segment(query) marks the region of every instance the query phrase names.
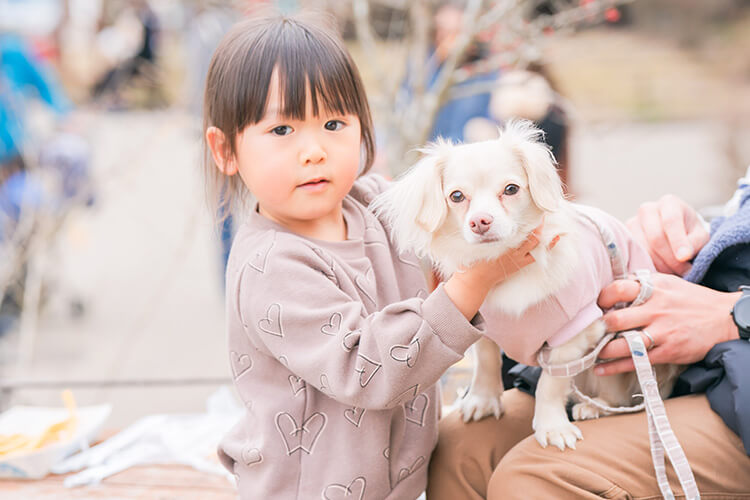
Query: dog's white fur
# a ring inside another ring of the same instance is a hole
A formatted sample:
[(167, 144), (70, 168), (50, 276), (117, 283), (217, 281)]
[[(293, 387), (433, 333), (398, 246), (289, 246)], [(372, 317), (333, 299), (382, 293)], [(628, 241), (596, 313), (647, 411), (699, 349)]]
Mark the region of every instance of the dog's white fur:
[[(564, 198), (554, 159), (549, 150), (540, 140), (543, 133), (527, 121), (510, 121), (497, 139), (469, 144), (454, 145), (442, 140), (422, 150), (424, 157), (372, 203), (372, 207), (392, 226), (392, 235), (400, 251), (411, 250), (422, 256), (429, 256), (444, 277), (478, 260), (495, 258), (510, 249), (517, 247), (544, 221), (539, 244), (532, 252), (535, 262), (517, 271), (490, 292), (484, 306), (497, 308), (508, 314), (521, 316), (527, 308), (558, 292), (571, 278), (579, 256), (576, 216), (573, 208)], [(538, 383), (533, 427), (539, 444), (574, 448), (576, 440), (582, 438), (579, 429), (568, 421), (565, 408), (570, 395), (570, 379), (556, 378), (543, 374)], [(502, 413), (500, 398), (503, 390), (500, 375), (500, 350), (492, 341), (483, 338), (474, 346), (477, 360), (470, 390), (459, 404), (465, 420), (482, 418), (491, 414), (500, 417)], [(580, 390), (613, 406), (631, 406), (639, 387), (633, 373), (599, 378), (588, 370), (575, 378)], [(551, 362), (560, 363), (579, 358), (588, 352), (605, 333), (604, 324), (598, 319), (566, 343), (551, 350)], [(662, 397), (668, 394), (679, 371), (672, 365), (658, 365), (657, 372)], [(593, 405), (579, 403), (572, 409), (575, 420), (597, 418), (601, 414)], [(472, 231), (471, 222), (480, 218), (490, 220), (489, 228), (482, 234)], [(456, 191), (463, 193), (465, 200), (455, 203), (449, 196)], [(515, 194), (504, 191), (510, 184), (519, 187)], [(558, 243), (550, 249), (552, 238), (562, 235)]]

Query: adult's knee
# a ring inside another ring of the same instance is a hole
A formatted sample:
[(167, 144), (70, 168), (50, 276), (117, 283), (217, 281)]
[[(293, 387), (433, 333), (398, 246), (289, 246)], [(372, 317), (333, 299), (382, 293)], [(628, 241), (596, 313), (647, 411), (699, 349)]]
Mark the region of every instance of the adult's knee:
[(454, 475), (460, 470), (477, 461), (478, 455), (483, 454), (482, 446), (477, 446), (477, 440), (482, 431), (478, 429), (481, 425), (464, 423), (459, 412), (454, 410), (439, 421), (439, 436), (437, 446), (433, 452), (430, 464), (430, 477), (442, 477)]
[(427, 495), (431, 500), (452, 499), (458, 498), (467, 499), (484, 499), (486, 494), (486, 486), (494, 466), (491, 462), (492, 450), (492, 440), (487, 433), (491, 424), (489, 419), (474, 423), (464, 423), (459, 412), (453, 412), (440, 420), (438, 444), (432, 455), (429, 467)]
[(557, 500), (578, 500), (592, 498), (626, 499), (630, 497), (625, 490), (609, 479), (606, 466), (600, 467), (583, 454), (576, 454), (578, 450), (569, 450), (561, 451), (553, 447), (542, 448), (532, 436), (522, 441), (507, 453), (495, 469), (489, 481), (487, 500), (505, 500), (539, 498), (553, 498)]
[(538, 491), (546, 480), (543, 474), (543, 470), (548, 468), (540, 462), (533, 452), (533, 445), (539, 446), (537, 442), (532, 442), (528, 439), (518, 444), (506, 454), (496, 467), (489, 481), (487, 496), (487, 500), (511, 500), (516, 498), (523, 499), (534, 498), (528, 494), (533, 491)]

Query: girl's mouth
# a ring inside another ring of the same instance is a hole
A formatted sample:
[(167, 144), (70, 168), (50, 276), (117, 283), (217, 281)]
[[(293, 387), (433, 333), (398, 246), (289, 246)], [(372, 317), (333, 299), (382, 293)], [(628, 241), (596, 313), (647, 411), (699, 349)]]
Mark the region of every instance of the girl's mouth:
[(316, 191), (324, 189), (329, 185), (329, 181), (323, 178), (316, 178), (302, 184), (298, 186), (309, 191)]

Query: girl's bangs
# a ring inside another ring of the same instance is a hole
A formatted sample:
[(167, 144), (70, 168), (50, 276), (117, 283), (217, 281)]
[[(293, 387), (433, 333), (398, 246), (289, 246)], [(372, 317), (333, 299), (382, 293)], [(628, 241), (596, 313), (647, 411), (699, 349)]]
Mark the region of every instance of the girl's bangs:
[[(362, 115), (361, 95), (357, 90), (356, 80), (349, 63), (336, 46), (334, 41), (318, 36), (312, 36), (305, 30), (295, 26), (283, 26), (275, 36), (271, 38), (259, 55), (262, 63), (265, 80), (270, 84), (273, 72), (277, 71), (279, 90), (282, 102), (280, 112), (283, 117), (305, 120), (307, 94), (310, 93), (313, 116), (318, 116), (322, 113)], [(263, 101), (263, 109), (255, 121), (259, 121), (265, 113), (268, 106), (266, 89)]]

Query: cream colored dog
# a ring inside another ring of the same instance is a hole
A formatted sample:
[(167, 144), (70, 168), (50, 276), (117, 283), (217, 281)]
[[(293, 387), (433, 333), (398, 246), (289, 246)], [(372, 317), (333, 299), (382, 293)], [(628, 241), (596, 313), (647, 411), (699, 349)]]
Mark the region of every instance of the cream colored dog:
[[(559, 291), (568, 283), (581, 257), (576, 208), (564, 199), (553, 156), (540, 140), (541, 132), (527, 121), (508, 122), (498, 139), (470, 144), (455, 145), (440, 141), (423, 150), (425, 156), (389, 189), (373, 202), (373, 208), (389, 222), (398, 248), (429, 256), (444, 277), (478, 260), (495, 258), (509, 249), (517, 247), (544, 221), (539, 244), (532, 252), (535, 262), (517, 271), (488, 294), (483, 308), (493, 308), (521, 319), (527, 309)], [(582, 438), (580, 430), (567, 419), (566, 406), (571, 393), (571, 378), (553, 378), (543, 373), (538, 383), (533, 427), (539, 444), (574, 448), (576, 440)], [(501, 350), (491, 340), (483, 339), (475, 345), (476, 361), (471, 388), (459, 404), (465, 420), (480, 419), (489, 415), (502, 416)], [(598, 378), (590, 370), (577, 376), (574, 381), (583, 392), (613, 406), (631, 406), (638, 387), (634, 373)], [(551, 363), (560, 363), (578, 359), (589, 351), (605, 333), (603, 321), (595, 320), (571, 339), (551, 351)], [(678, 370), (672, 366), (660, 366), (657, 372), (663, 397), (669, 393)], [(597, 418), (602, 413), (594, 405), (579, 403), (573, 407), (574, 419)], [(550, 242), (558, 235), (563, 235), (550, 250)]]

